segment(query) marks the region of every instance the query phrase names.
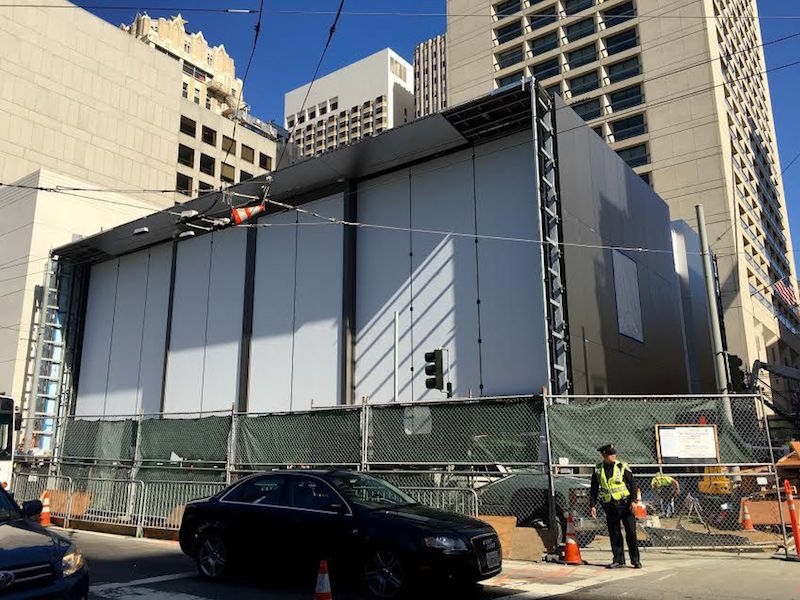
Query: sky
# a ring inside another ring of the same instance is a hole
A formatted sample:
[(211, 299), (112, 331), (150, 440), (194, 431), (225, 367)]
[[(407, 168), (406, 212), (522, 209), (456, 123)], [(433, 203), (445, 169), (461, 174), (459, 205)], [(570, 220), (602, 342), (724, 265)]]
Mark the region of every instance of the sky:
[[(332, 14), (281, 14), (280, 11), (335, 12), (339, 0), (264, 0), (265, 13), (253, 63), (245, 85), (244, 96), (257, 117), (283, 123), (283, 93), (309, 82), (319, 59), (333, 18)], [(386, 47), (392, 48), (412, 63), (415, 44), (446, 30), (445, 0), (346, 0), (345, 11), (384, 11), (426, 13), (426, 16), (357, 16), (344, 14), (340, 20), (320, 72), (323, 75)], [(800, 97), (800, 64), (770, 72), (768, 76), (782, 171), (800, 152), (800, 122), (797, 104)], [(210, 44), (223, 44), (236, 63), (238, 76), (242, 76), (251, 51), (256, 15), (183, 12), (189, 31), (202, 31)], [(766, 43), (800, 31), (800, 0), (758, 0), (759, 12), (762, 17), (762, 39)], [(159, 6), (191, 6), (201, 8), (258, 8), (258, 0), (137, 0), (151, 16), (170, 16), (176, 11), (153, 9)], [(793, 243), (800, 255), (800, 158), (783, 175)], [(800, 60), (800, 36), (785, 41), (766, 45), (764, 49), (768, 70)], [(93, 13), (114, 24), (132, 22), (136, 10), (93, 9)], [(131, 5), (130, 0), (88, 0), (77, 4)]]

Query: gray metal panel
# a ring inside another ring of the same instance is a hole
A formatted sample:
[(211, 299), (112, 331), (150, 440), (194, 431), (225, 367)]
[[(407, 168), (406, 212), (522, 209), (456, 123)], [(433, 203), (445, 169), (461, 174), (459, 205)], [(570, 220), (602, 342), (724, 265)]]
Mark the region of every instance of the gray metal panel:
[[(372, 403), (392, 402), (394, 391), (394, 312), (398, 311), (399, 331), (398, 388), (400, 401), (412, 401), (411, 391), (410, 280), (410, 237), (409, 232), (362, 228), (358, 232), (357, 257), (356, 363), (355, 370), (356, 400), (367, 395)], [(360, 184), (358, 190), (358, 207), (359, 219), (367, 223), (397, 227), (409, 227), (410, 205), (409, 175), (407, 169)]]
[[(448, 348), (450, 352), (451, 376), (455, 395), (465, 397), (470, 393), (479, 394), (476, 261), (473, 238), (414, 232), (412, 236), (413, 306), (414, 400), (443, 398), (442, 391), (425, 389), (424, 353), (439, 347)], [(470, 150), (451, 155), (416, 166), (411, 169), (411, 222), (413, 228), (461, 232), (474, 232), (474, 216), (472, 162)]]
[(207, 322), (203, 377), (202, 410), (230, 410), (235, 403), (238, 394), (239, 356), (241, 340), (244, 290), (246, 243), (247, 230), (243, 228), (234, 228), (213, 233)]
[(177, 250), (173, 310), (165, 387), (164, 412), (191, 412), (200, 410), (202, 404), (203, 376), (211, 249), (212, 236), (208, 235), (178, 243)]
[(139, 373), (142, 337), (143, 333), (148, 272), (148, 251), (142, 251), (120, 258), (116, 293), (117, 297), (109, 359), (108, 383), (106, 396), (105, 415), (131, 415), (137, 413)]
[(112, 330), (114, 319), (118, 266), (118, 259), (98, 264), (92, 267), (90, 276), (81, 360), (81, 372), (75, 410), (75, 415), (103, 415), (105, 403)]
[(145, 413), (158, 412), (160, 408), (163, 379), (166, 334), (169, 299), (172, 252), (172, 244), (168, 243), (151, 248), (149, 252), (147, 287), (143, 334), (141, 346), (141, 359), (139, 373), (139, 395), (138, 402), (139, 410)]
[(250, 356), (248, 399), (250, 412), (289, 411), (291, 407), (294, 296), (296, 221), (296, 213), (281, 213), (262, 218), (257, 222), (261, 225), (274, 225), (259, 228), (256, 249), (252, 334)]
[[(478, 244), (478, 260), (481, 302), (482, 374), (484, 395), (508, 395), (537, 392), (548, 383), (543, 297), (541, 244), (481, 239)], [(540, 231), (536, 192), (535, 158), (530, 131), (477, 147), (476, 153), (477, 226), (479, 234), (537, 240)]]
[[(295, 309), (293, 386), (292, 410), (300, 410), (320, 406), (332, 406), (340, 403), (340, 359), (343, 271), (342, 267), (343, 233), (341, 225), (298, 225), (296, 302)], [(343, 195), (338, 195), (305, 205), (305, 209), (338, 219), (343, 218)], [(308, 215), (300, 214), (300, 223), (319, 223), (319, 219)]]

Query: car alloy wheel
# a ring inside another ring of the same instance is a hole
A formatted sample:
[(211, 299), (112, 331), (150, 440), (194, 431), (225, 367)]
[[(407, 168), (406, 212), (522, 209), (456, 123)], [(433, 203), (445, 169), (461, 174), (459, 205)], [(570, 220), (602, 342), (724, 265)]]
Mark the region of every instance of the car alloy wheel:
[(199, 569), (202, 575), (211, 579), (215, 579), (221, 577), (225, 571), (227, 560), (227, 549), (223, 540), (217, 535), (213, 534), (204, 538), (200, 546), (197, 560)]
[(365, 582), (370, 593), (377, 598), (395, 598), (402, 592), (405, 586), (405, 580), (402, 563), (395, 553), (388, 549), (374, 550), (367, 558), (365, 565)]

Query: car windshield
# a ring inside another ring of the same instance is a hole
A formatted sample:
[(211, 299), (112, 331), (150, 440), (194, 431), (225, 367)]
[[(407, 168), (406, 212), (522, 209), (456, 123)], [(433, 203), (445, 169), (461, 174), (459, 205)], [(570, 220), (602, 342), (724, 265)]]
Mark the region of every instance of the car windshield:
[(18, 508), (5, 491), (0, 490), (0, 522), (18, 519), (22, 516)]
[(412, 498), (397, 488), (383, 481), (361, 473), (343, 473), (333, 475), (329, 480), (351, 503), (364, 508), (379, 508), (396, 507), (402, 505), (417, 504)]

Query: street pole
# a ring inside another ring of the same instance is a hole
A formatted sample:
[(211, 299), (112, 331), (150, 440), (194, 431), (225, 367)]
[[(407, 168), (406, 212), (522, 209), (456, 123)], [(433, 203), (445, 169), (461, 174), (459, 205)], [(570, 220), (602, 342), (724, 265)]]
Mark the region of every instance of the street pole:
[(399, 367), (399, 314), (396, 310), (394, 313), (394, 336), (393, 379), (393, 398), (395, 402), (399, 402), (399, 373), (398, 375)]
[(699, 204), (695, 206), (701, 250), (702, 250), (703, 265), (712, 338), (712, 348), (714, 356), (714, 363), (718, 393), (723, 396), (723, 407), (728, 424), (733, 425), (733, 420), (730, 400), (728, 396), (725, 354), (723, 350), (719, 318), (712, 266), (711, 254), (707, 236), (703, 205)]

